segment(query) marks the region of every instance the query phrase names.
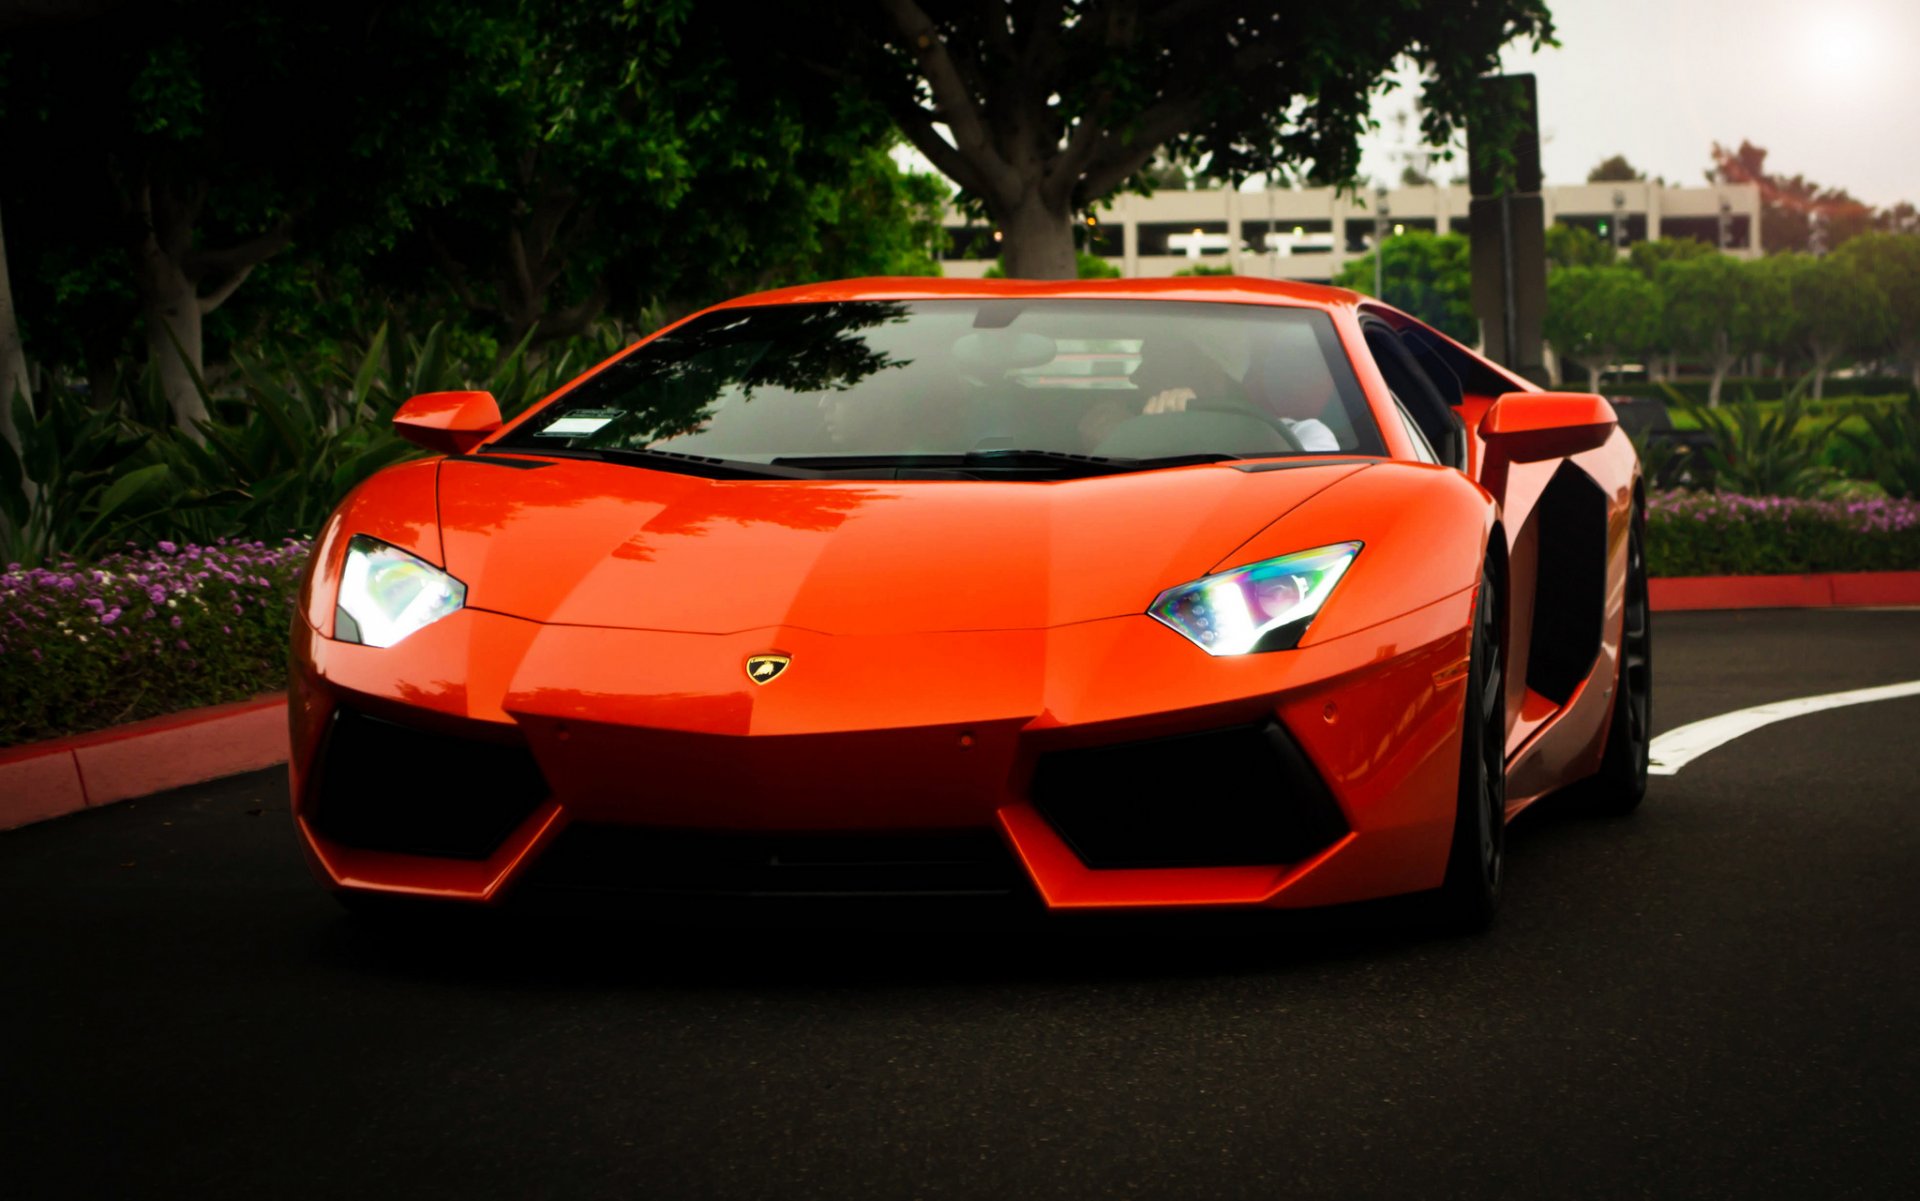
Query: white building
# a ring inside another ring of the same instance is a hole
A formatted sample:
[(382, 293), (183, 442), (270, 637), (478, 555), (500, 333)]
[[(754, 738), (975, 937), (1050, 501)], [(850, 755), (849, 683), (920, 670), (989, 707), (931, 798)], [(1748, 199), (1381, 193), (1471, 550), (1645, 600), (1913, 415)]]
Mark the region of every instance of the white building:
[[(1089, 226), (1086, 246), (1131, 277), (1167, 276), (1199, 264), (1248, 275), (1328, 283), (1350, 259), (1368, 254), (1374, 241), (1378, 206), (1386, 210), (1379, 223), (1386, 236), (1412, 229), (1467, 233), (1470, 195), (1465, 185), (1389, 188), (1381, 200), (1375, 193), (1341, 196), (1332, 189), (1237, 191), (1226, 189), (1156, 192), (1152, 196), (1122, 195)], [(1756, 184), (1670, 187), (1643, 181), (1547, 187), (1543, 193), (1546, 222), (1580, 225), (1609, 238), (1618, 226), (1623, 244), (1664, 237), (1687, 237), (1713, 244), (1742, 257), (1759, 257), (1760, 199)], [(997, 232), (950, 213), (944, 271), (955, 278), (978, 278), (998, 258)]]

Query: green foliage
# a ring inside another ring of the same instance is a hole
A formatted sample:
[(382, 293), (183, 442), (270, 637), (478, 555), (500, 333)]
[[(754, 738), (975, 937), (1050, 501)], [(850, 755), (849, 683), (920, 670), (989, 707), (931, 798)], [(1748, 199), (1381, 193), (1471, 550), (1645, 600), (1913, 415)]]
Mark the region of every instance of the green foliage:
[[(1472, 310), (1469, 241), (1464, 235), (1411, 230), (1385, 241), (1384, 300), (1462, 342), (1471, 345), (1477, 338), (1478, 326)], [(1334, 281), (1339, 286), (1370, 294), (1374, 285), (1374, 258), (1372, 254), (1348, 261)]]
[(1591, 169), (1587, 178), (1589, 183), (1644, 181), (1646, 177), (1644, 173), (1634, 168), (1623, 154), (1615, 154), (1603, 160)]
[(1865, 474), (1890, 495), (1920, 500), (1920, 396), (1909, 396), (1901, 406), (1860, 407), (1859, 415), (1866, 428), (1861, 431), (1842, 429), (1840, 434), (1864, 468)]
[[(146, 519), (170, 508), (172, 481), (164, 464), (143, 460), (144, 433), (127, 427), (111, 410), (95, 410), (76, 397), (57, 395), (40, 417), (22, 398), (15, 397), (14, 418), (21, 441), (20, 453), (0, 438), (0, 544), (0, 561), (35, 566), (70, 548), (116, 542)], [(23, 484), (34, 484), (31, 502)]]
[(1663, 327), (1668, 343), (1681, 354), (1711, 362), (1715, 380), (1708, 403), (1718, 404), (1720, 382), (1740, 355), (1763, 351), (1780, 340), (1778, 331), (1785, 313), (1791, 312), (1784, 282), (1777, 273), (1755, 264), (1715, 253), (1703, 256), (1674, 258), (1659, 265), (1654, 276), (1662, 298)]
[(1427, 145), (1446, 146), (1471, 116), (1484, 126), (1512, 118), (1487, 111), (1482, 78), (1509, 41), (1550, 42), (1553, 27), (1544, 0), (1494, 0), (1467, 6), (1435, 0), (1405, 0), (1363, 22), (1337, 7), (1268, 3), (1198, 8), (1136, 0), (1082, 0), (1064, 5), (983, 4), (970, 0), (932, 0), (920, 5), (786, 5), (731, 22), (736, 38), (755, 41), (767, 60), (790, 59), (856, 82), (864, 95), (893, 116), (905, 136), (962, 189), (962, 203), (1007, 233), (1007, 256), (1017, 273), (1065, 272), (1070, 219), (1128, 185), (1148, 186), (1154, 161), (1200, 164), (1215, 179), (1238, 180), (1256, 173), (1345, 183), (1355, 179), (1374, 95), (1392, 72), (1411, 65), (1422, 79), (1421, 132)]
[[(1077, 279), (1097, 279), (1120, 278), (1120, 270), (1103, 257), (1083, 251), (1077, 251), (1075, 256)], [(1005, 258), (1001, 257), (983, 273), (983, 278), (995, 279), (1006, 278)]]
[(1588, 367), (1591, 387), (1598, 388), (1599, 374), (1622, 357), (1650, 348), (1660, 336), (1660, 292), (1642, 274), (1624, 265), (1562, 267), (1549, 272), (1545, 335), (1559, 355), (1580, 360)]
[(1903, 363), (1916, 390), (1920, 392), (1920, 234), (1874, 233), (1864, 234), (1850, 241), (1834, 254), (1861, 277), (1872, 280), (1885, 300), (1886, 326), (1877, 350)]
[(1718, 256), (1719, 252), (1713, 246), (1688, 238), (1651, 239), (1629, 246), (1628, 263), (1651, 279), (1655, 278), (1662, 264)]
[(0, 568), (0, 610), (9, 616), (0, 641), (0, 746), (77, 733), (193, 707), (242, 700), (285, 686), (291, 604), (308, 545), (221, 542), (201, 547), (163, 542), (154, 550), (119, 552), (82, 563), (61, 562), (50, 568)]
[(1694, 408), (1690, 414), (1699, 427), (1714, 434), (1714, 445), (1700, 449), (1699, 455), (1716, 488), (1749, 496), (1819, 497), (1838, 477), (1838, 472), (1823, 461), (1824, 448), (1832, 435), (1832, 425), (1803, 428), (1804, 409), (1797, 396), (1766, 407), (1749, 396), (1723, 409)]
[(1606, 267), (1615, 265), (1618, 257), (1611, 242), (1580, 226), (1555, 223), (1546, 230), (1546, 255), (1550, 273), (1554, 268), (1590, 267)]
[[(420, 451), (394, 434), (390, 417), (407, 397), (424, 392), (475, 388), (490, 391), (510, 417), (628, 341), (617, 329), (532, 352), (524, 342), (498, 361), (461, 359), (447, 330), (435, 325), (424, 337), (401, 344), (381, 329), (361, 352), (317, 368), (284, 361), (270, 365), (241, 360), (229, 392), (203, 394), (211, 414), (197, 441), (178, 432), (149, 380), (137, 402), (97, 408), (75, 390), (54, 390), (42, 400), (43, 415), (19, 407), (25, 452), (18, 458), (0, 441), (0, 489), (6, 496), (0, 532), (0, 560), (34, 566), (66, 556), (90, 557), (129, 538), (210, 543), (224, 537), (267, 539), (311, 534), (346, 492), (380, 468)], [(20, 484), (27, 479), (36, 485), (31, 503)]]
[(1654, 493), (1649, 497), (1647, 532), (1648, 570), (1656, 577), (1718, 575), (1789, 574), (1920, 569), (1920, 503), (1882, 499), (1810, 500), (1717, 493)]
[(1174, 276), (1191, 277), (1216, 276), (1228, 276), (1233, 274), (1233, 269), (1225, 264), (1218, 265), (1203, 263), (1197, 263), (1191, 266), (1182, 268), (1174, 272)]

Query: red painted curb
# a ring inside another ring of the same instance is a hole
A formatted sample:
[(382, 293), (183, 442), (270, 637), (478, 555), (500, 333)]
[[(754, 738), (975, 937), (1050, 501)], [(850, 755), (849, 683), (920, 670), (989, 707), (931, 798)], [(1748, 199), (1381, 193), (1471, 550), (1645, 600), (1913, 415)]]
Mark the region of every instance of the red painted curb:
[(1797, 575), (1690, 577), (1655, 578), (1649, 581), (1650, 601), (1655, 611), (1920, 605), (1920, 572), (1870, 572)]
[(0, 831), (93, 807), (286, 762), (289, 752), (285, 694), (275, 694), (243, 702), (197, 709), (90, 733), (0, 751)]

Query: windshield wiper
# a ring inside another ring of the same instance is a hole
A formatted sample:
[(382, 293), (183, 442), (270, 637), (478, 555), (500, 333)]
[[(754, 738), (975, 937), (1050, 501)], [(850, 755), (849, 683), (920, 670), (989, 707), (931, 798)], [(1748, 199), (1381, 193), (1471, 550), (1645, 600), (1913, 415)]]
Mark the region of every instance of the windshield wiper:
[(778, 465), (767, 465), (653, 449), (607, 448), (532, 448), (492, 446), (482, 449), (486, 452), (567, 458), (664, 469), (714, 479), (795, 479), (814, 478), (813, 473), (783, 469)]

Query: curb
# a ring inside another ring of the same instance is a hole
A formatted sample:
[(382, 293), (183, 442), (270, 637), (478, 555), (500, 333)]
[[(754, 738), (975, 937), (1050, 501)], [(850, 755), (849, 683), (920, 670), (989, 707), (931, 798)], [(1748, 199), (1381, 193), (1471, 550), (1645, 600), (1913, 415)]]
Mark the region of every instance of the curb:
[(0, 750), (0, 831), (42, 820), (285, 762), (290, 754), (285, 693), (277, 693), (247, 701), (193, 710), (76, 736)]
[[(93, 807), (284, 763), (290, 755), (285, 693), (276, 693), (248, 701), (188, 711), (82, 735), (0, 750), (0, 832)], [(1661, 612), (1752, 609), (1920, 605), (1920, 571), (1768, 576), (1672, 577), (1649, 580), (1651, 607)]]
[(1811, 608), (1920, 605), (1920, 571), (1754, 576), (1674, 577), (1650, 579), (1649, 600), (1654, 611), (1725, 610), (1764, 608)]

